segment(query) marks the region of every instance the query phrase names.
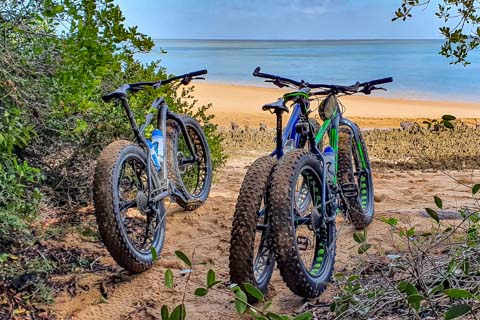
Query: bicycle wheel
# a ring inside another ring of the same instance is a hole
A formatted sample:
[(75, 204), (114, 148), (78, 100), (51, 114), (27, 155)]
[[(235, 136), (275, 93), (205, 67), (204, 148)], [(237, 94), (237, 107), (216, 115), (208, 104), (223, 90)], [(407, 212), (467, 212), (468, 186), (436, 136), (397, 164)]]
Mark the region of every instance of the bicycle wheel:
[(347, 127), (341, 127), (339, 134), (338, 174), (339, 182), (347, 202), (348, 207), (346, 214), (356, 229), (364, 229), (372, 222), (374, 213), (374, 192), (372, 174), (366, 146), (360, 130), (358, 128), (359, 137), (358, 141), (353, 138), (353, 133), (351, 129)]
[(177, 189), (182, 195), (175, 197), (177, 203), (187, 211), (192, 211), (204, 204), (209, 194), (212, 181), (212, 163), (210, 151), (204, 132), (197, 121), (187, 116), (183, 116), (182, 120), (185, 126), (198, 160), (192, 163), (185, 163), (184, 161), (192, 156), (189, 151), (185, 137), (177, 123), (173, 121), (168, 121), (167, 132), (167, 140), (168, 158), (171, 160), (168, 171), (169, 177), (175, 184)]
[[(288, 287), (296, 294), (306, 298), (314, 298), (321, 294), (325, 289), (331, 278), (335, 261), (336, 241), (335, 216), (334, 210), (328, 209), (329, 217), (322, 216), (322, 188), (327, 187), (322, 185), (322, 168), (317, 156), (303, 150), (296, 150), (289, 153), (282, 158), (274, 169), (269, 186), (269, 199), (267, 211), (275, 213), (271, 216), (272, 224), (272, 237), (274, 241), (275, 256), (282, 276)], [(305, 183), (308, 185), (310, 204), (306, 208), (299, 208), (297, 199)]]
[[(230, 276), (231, 281), (240, 285), (245, 283), (249, 283), (255, 286), (265, 293), (272, 275), (274, 267), (274, 253), (271, 242), (270, 218), (268, 213), (265, 209), (265, 205), (268, 201), (267, 188), (269, 177), (276, 163), (275, 159), (269, 156), (265, 156), (256, 160), (249, 168), (243, 181), (240, 192), (238, 197), (232, 224), (230, 254), (229, 260)], [(254, 301), (253, 297), (249, 296), (249, 301)]]
[[(165, 209), (162, 201), (156, 204), (155, 212), (150, 212), (148, 204), (148, 184), (146, 168), (147, 164), (147, 156), (144, 150), (128, 141), (119, 140), (112, 143), (105, 148), (97, 160), (97, 164), (94, 177), (94, 201), (95, 213), (101, 237), (108, 250), (117, 263), (124, 268), (135, 273), (142, 272), (150, 268), (153, 262), (152, 247), (159, 256), (163, 248), (165, 233)], [(153, 179), (153, 188), (158, 187), (157, 179)]]

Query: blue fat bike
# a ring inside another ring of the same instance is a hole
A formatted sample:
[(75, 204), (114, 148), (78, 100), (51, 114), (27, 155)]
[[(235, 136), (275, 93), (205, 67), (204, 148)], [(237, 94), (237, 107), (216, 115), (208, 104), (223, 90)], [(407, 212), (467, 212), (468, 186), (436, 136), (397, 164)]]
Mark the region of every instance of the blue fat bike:
[[(261, 72), (257, 67), (252, 75), (265, 79), (279, 87), (288, 87), (296, 90), (286, 94), (276, 102), (264, 105), (262, 109), (276, 115), (276, 148), (270, 155), (259, 158), (249, 168), (244, 179), (237, 202), (232, 227), (230, 257), (230, 276), (232, 282), (239, 284), (250, 283), (266, 293), (276, 259), (283, 279), (295, 294), (308, 298), (316, 297), (323, 292), (330, 280), (334, 267), (336, 244), (336, 231), (335, 222), (337, 212), (342, 212), (357, 230), (365, 228), (373, 219), (374, 203), (372, 173), (365, 143), (360, 130), (355, 123), (343, 117), (342, 108), (338, 96), (360, 93), (369, 94), (375, 90), (385, 90), (377, 85), (392, 82), (392, 77), (346, 86), (319, 84), (311, 84)], [(310, 102), (322, 96), (318, 111), (323, 126), (311, 118)], [(291, 103), (292, 113), (284, 129), (282, 123), (283, 113), (291, 111), (287, 105)], [(327, 162), (322, 149), (328, 145), (327, 149), (332, 155)]]

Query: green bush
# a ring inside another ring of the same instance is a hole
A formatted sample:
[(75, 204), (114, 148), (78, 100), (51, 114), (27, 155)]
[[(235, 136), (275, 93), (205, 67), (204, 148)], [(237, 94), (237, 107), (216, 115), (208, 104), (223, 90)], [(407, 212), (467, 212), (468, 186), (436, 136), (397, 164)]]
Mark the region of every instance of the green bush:
[[(427, 318), (448, 319), (463, 318), (468, 315), (477, 316), (480, 305), (479, 287), (480, 271), (478, 260), (480, 252), (479, 238), (480, 222), (480, 206), (478, 200), (480, 184), (472, 186), (472, 194), (475, 206), (458, 209), (458, 219), (454, 221), (445, 221), (441, 219), (443, 211), (443, 202), (438, 196), (434, 197), (436, 209), (426, 208), (426, 213), (432, 220), (432, 224), (423, 230), (401, 223), (395, 218), (382, 219), (391, 229), (391, 237), (396, 240), (396, 247), (404, 249), (391, 250), (387, 253), (371, 254), (358, 262), (358, 266), (352, 274), (336, 274), (336, 283), (339, 288), (331, 305), (331, 311), (335, 312), (337, 319), (369, 319), (373, 317), (421, 319)], [(370, 247), (365, 233), (354, 233), (354, 239), (359, 245), (359, 253), (364, 254)]]
[[(27, 2), (8, 0), (0, 3), (0, 105), (3, 111), (0, 120), (0, 204), (1, 226), (21, 226), (26, 217), (33, 217), (38, 198), (39, 177), (44, 177), (42, 188), (49, 187), (49, 195), (74, 201), (75, 206), (89, 201), (90, 185), (79, 185), (89, 180), (96, 155), (107, 144), (115, 138), (133, 138), (123, 110), (113, 104), (105, 104), (100, 96), (124, 83), (165, 79), (169, 74), (156, 62), (149, 65), (144, 65), (135, 60), (135, 53), (151, 50), (154, 44), (151, 38), (139, 32), (136, 27), (126, 27), (121, 9), (111, 0), (36, 0)], [(165, 96), (172, 110), (190, 114), (201, 123), (208, 136), (215, 168), (225, 162), (225, 158), (216, 126), (211, 123), (212, 116), (206, 114), (209, 106), (199, 107), (183, 99), (191, 94), (192, 87), (180, 93), (176, 86), (168, 86), (155, 90), (147, 90), (131, 97), (132, 110), (140, 122), (154, 98), (160, 95)]]

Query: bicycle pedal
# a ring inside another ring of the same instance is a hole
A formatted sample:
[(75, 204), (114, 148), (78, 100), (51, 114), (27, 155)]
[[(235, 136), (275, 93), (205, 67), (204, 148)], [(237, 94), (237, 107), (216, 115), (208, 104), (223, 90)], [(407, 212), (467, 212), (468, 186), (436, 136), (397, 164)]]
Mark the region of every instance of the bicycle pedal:
[(342, 187), (341, 185), (343, 195), (348, 198), (357, 198), (359, 194), (358, 188), (356, 184), (352, 183), (348, 183), (346, 184), (342, 184)]
[(298, 249), (303, 251), (307, 250), (312, 247), (311, 243), (312, 244), (310, 239), (306, 237), (301, 236), (297, 236), (297, 247)]

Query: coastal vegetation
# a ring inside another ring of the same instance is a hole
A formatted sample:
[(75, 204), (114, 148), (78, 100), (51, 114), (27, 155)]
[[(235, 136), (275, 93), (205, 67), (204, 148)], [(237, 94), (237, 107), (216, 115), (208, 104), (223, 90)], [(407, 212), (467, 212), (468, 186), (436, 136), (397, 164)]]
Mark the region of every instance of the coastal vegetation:
[[(66, 292), (70, 298), (97, 287), (98, 294), (92, 304), (108, 304), (114, 290), (122, 290), (121, 284), (132, 280), (132, 276), (121, 272), (105, 258), (107, 252), (99, 244), (99, 238), (90, 207), (92, 174), (98, 152), (113, 139), (131, 137), (123, 111), (115, 105), (102, 103), (100, 96), (124, 83), (163, 79), (170, 76), (158, 61), (144, 66), (135, 59), (135, 53), (151, 51), (154, 45), (152, 39), (126, 24), (120, 8), (111, 0), (38, 0), (24, 1), (8, 0), (0, 3), (0, 319), (54, 319), (55, 315), (49, 306), (61, 292)], [(450, 319), (468, 314), (476, 315), (479, 309), (478, 264), (480, 218), (479, 185), (473, 180), (459, 182), (469, 190), (472, 206), (458, 208), (451, 217), (443, 209), (447, 203), (439, 197), (432, 198), (432, 207), (423, 212), (430, 220), (426, 228), (415, 227), (391, 217), (378, 219), (390, 229), (391, 249), (383, 251), (371, 244), (371, 234), (357, 232), (354, 237), (362, 252), (353, 259), (359, 267), (337, 273), (334, 292), (327, 304), (311, 303), (298, 310), (297, 320), (313, 317), (364, 318), (398, 315), (417, 319), (430, 317)], [(476, 124), (448, 118), (412, 124), (409, 128), (365, 131), (365, 138), (375, 170), (472, 170), (480, 168), (480, 127)], [(219, 129), (208, 106), (197, 106), (192, 88), (180, 91), (176, 86), (167, 86), (157, 91), (150, 90), (138, 93), (130, 101), (136, 117), (142, 118), (153, 98), (161, 95), (166, 97), (170, 107), (177, 112), (190, 114), (201, 122), (209, 141), (215, 168), (221, 168), (229, 155), (247, 155), (251, 152), (265, 152), (273, 147), (273, 132), (264, 126), (260, 130), (248, 128)], [(469, 0), (455, 1), (445, 0), (437, 15), (446, 22), (459, 21), (458, 27), (440, 29), (447, 40), (440, 51), (454, 63), (468, 64), (468, 53), (477, 48), (480, 36), (478, 2)], [(185, 315), (184, 302), (190, 275), (195, 282), (198, 268), (203, 268), (215, 258), (205, 257), (200, 262), (176, 252), (181, 262), (173, 261), (162, 274), (165, 285), (170, 290), (182, 284), (183, 301), (173, 301), (170, 308), (152, 304), (147, 298), (124, 318), (178, 319)], [(227, 279), (216, 279), (218, 273), (208, 270), (193, 293), (201, 299), (208, 294), (226, 296), (239, 313), (249, 312), (258, 319), (285, 319), (275, 313), (270, 313), (271, 304), (268, 297), (260, 296), (262, 305), (249, 305), (245, 293), (237, 287), (226, 288)], [(405, 0), (396, 14), (396, 19), (409, 19), (416, 8), (426, 5), (431, 1)], [(207, 209), (215, 213), (225, 206), (223, 194)], [(78, 277), (94, 274), (100, 281), (83, 284)], [(218, 217), (210, 218), (228, 233)], [(258, 290), (250, 288), (249, 295), (259, 295)], [(218, 238), (219, 249), (223, 240)]]

